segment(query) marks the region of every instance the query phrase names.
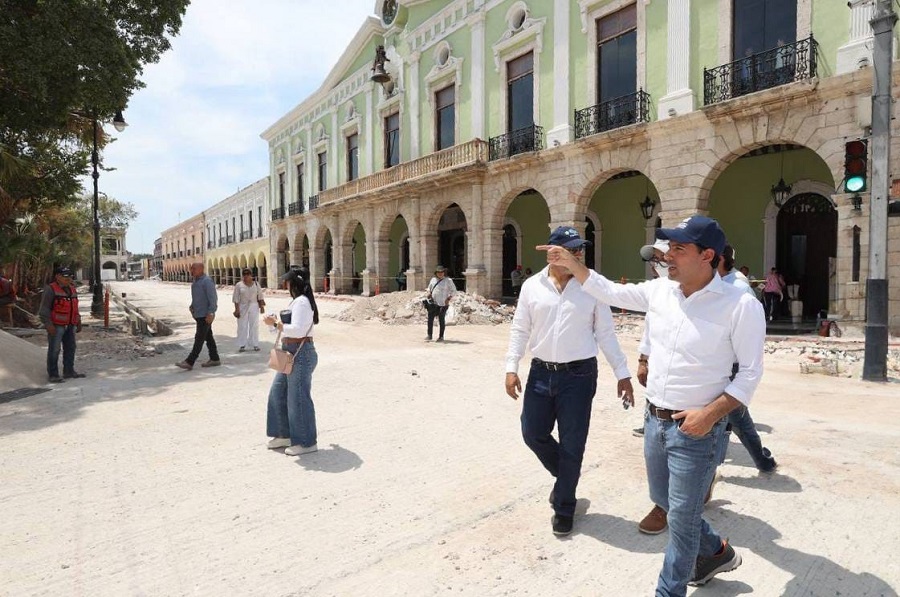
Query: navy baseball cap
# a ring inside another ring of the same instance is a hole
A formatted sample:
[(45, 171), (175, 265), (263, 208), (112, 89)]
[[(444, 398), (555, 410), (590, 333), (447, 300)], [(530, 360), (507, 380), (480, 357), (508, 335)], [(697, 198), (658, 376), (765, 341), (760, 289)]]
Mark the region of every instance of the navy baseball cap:
[(716, 220), (704, 216), (696, 215), (685, 219), (674, 228), (661, 228), (656, 231), (656, 238), (681, 243), (690, 243), (703, 247), (713, 249), (717, 256), (722, 254), (726, 244), (726, 238), (724, 233)]
[(560, 226), (553, 231), (548, 241), (548, 245), (553, 245), (562, 246), (568, 249), (579, 249), (590, 245), (591, 243), (581, 238), (578, 232), (575, 228), (567, 226)]
[(54, 270), (54, 274), (58, 275), (62, 275), (68, 277), (72, 277), (72, 271), (69, 267), (65, 266), (59, 266)]

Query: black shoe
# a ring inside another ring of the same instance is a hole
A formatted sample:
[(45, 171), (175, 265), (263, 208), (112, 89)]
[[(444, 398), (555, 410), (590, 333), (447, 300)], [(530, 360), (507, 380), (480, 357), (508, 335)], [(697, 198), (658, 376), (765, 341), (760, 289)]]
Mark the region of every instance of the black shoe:
[(47, 380), (51, 383), (64, 383), (64, 379), (58, 376), (52, 376)]
[(632, 434), (637, 437), (643, 437), (644, 435), (644, 428), (643, 426), (639, 428), (635, 428), (632, 430)]
[(723, 548), (719, 554), (709, 557), (705, 557), (699, 556), (696, 561), (696, 566), (694, 576), (687, 584), (691, 586), (701, 586), (707, 583), (718, 573), (732, 571), (741, 565), (742, 561), (741, 557), (726, 540), (723, 543)]
[(69, 379), (74, 379), (85, 378), (86, 376), (85, 374), (77, 372), (73, 372), (68, 374), (64, 374), (64, 378)]
[(573, 517), (570, 516), (554, 515), (552, 519), (552, 529), (554, 534), (558, 536), (564, 536), (569, 534), (572, 532), (573, 524)]
[(768, 474), (773, 473), (777, 467), (777, 462), (772, 456), (770, 451), (766, 448), (762, 448), (762, 453), (766, 460), (766, 466), (759, 468), (760, 473)]

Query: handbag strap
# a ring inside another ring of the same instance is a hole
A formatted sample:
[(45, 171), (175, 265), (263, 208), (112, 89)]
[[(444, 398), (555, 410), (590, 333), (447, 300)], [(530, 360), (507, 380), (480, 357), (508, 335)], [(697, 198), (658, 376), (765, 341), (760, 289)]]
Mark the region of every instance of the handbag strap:
[[(304, 340), (302, 340), (292, 358), (292, 362), (295, 360), (301, 349), (306, 342), (306, 340), (311, 332), (315, 322), (311, 323), (306, 335), (305, 334)], [(281, 330), (279, 330), (278, 337), (276, 340), (277, 345), (277, 340), (281, 335)]]

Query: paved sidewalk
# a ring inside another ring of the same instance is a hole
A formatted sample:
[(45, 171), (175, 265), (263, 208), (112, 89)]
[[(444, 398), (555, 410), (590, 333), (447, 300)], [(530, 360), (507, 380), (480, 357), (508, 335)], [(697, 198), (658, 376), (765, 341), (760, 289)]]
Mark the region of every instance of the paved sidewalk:
[[(175, 319), (175, 336), (155, 340), (168, 347), (162, 355), (121, 363), (43, 394), (0, 405), (0, 554), (0, 595), (133, 596), (192, 595), (453, 595), (627, 596), (652, 594), (667, 537), (639, 535), (636, 524), (649, 509), (640, 440), (630, 434), (640, 423), (640, 410), (622, 410), (609, 369), (603, 365), (579, 493), (581, 513), (570, 538), (559, 540), (550, 533), (549, 478), (520, 439), (519, 405), (503, 394), (503, 361), (509, 326), (450, 327), (445, 345), (424, 343), (424, 329), (367, 322), (348, 324), (324, 316), (315, 336), (320, 359), (313, 383), (321, 451), (295, 459), (265, 448), (265, 408), (271, 373), (264, 365), (274, 337), (262, 329), (263, 352), (236, 354), (229, 291), (220, 290), (221, 309), (214, 327), (224, 366), (183, 372), (172, 365), (185, 357), (193, 329), (187, 313), (187, 285), (128, 283), (128, 299), (160, 316)], [(746, 452), (734, 439), (707, 517), (743, 554), (743, 566), (688, 594), (702, 596), (861, 596), (894, 595), (900, 586), (900, 524), (900, 383), (874, 385), (851, 379), (799, 374), (796, 361), (767, 354), (765, 378), (752, 408), (764, 442), (780, 463), (778, 475), (758, 476)], [(631, 364), (636, 363), (636, 336), (621, 339)], [(322, 300), (322, 313), (335, 314), (348, 304)], [(271, 297), (267, 311), (283, 308), (288, 298)]]

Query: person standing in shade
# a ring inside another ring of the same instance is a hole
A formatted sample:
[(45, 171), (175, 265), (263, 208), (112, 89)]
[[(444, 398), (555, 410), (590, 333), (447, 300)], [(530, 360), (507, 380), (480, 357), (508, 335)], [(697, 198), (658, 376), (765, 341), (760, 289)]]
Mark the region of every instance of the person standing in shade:
[(440, 265), (435, 270), (435, 275), (429, 282), (426, 298), (432, 300), (428, 310), (427, 335), (426, 341), (431, 341), (433, 337), (434, 320), (437, 316), (439, 323), (439, 331), (438, 342), (444, 342), (445, 319), (451, 297), (456, 294), (457, 290), (452, 279), (447, 276), (447, 268)]
[[(617, 380), (616, 393), (633, 405), (633, 390), (625, 357), (616, 338), (614, 324), (609, 306), (588, 295), (565, 266), (549, 265), (523, 283), (511, 328), (506, 363), (505, 390), (515, 400), (522, 388), (518, 373), (519, 362), (528, 348), (533, 356), (523, 397), (521, 428), (524, 441), (556, 480), (549, 498), (554, 511), (551, 523), (553, 533), (560, 536), (571, 533), (575, 516), (576, 493), (590, 422), (593, 397), (596, 393), (598, 376), (597, 353), (602, 351)], [(550, 235), (549, 243), (567, 252), (580, 262), (587, 243), (573, 227), (560, 226)], [(555, 424), (558, 432), (558, 440), (551, 435)]]
[(783, 300), (783, 294), (786, 287), (785, 280), (775, 267), (772, 267), (769, 274), (765, 278), (763, 289), (764, 300), (769, 321), (773, 321), (774, 317), (780, 313), (780, 306)]
[(194, 342), (191, 352), (185, 360), (176, 364), (180, 369), (191, 370), (200, 353), (205, 341), (210, 359), (200, 365), (203, 367), (212, 367), (221, 365), (215, 340), (213, 336), (212, 326), (217, 308), (217, 296), (215, 284), (204, 272), (204, 264), (197, 262), (190, 265), (190, 271), (194, 279), (191, 288), (192, 301), (189, 309), (196, 323)]
[(238, 319), (237, 340), (239, 347), (239, 352), (245, 352), (246, 346), (250, 345), (254, 351), (259, 351), (259, 314), (265, 314), (265, 303), (263, 291), (257, 282), (252, 278), (252, 271), (245, 267), (242, 271), (242, 279), (235, 286), (232, 300), (235, 306), (234, 315)]
[[(715, 270), (726, 243), (724, 234), (716, 221), (704, 216), (691, 216), (674, 228), (657, 229), (656, 238), (669, 241), (668, 278), (636, 284), (617, 284), (588, 269), (562, 247), (546, 245), (537, 248), (548, 252), (548, 263), (568, 268), (587, 293), (614, 306), (649, 313), (653, 320), (650, 329), (651, 362), (647, 383), (647, 407), (645, 411), (644, 453), (651, 500), (662, 507), (668, 514), (669, 539), (656, 589), (656, 596), (685, 597), (688, 584), (695, 586), (706, 584), (717, 574), (738, 568), (742, 557), (702, 517), (703, 501), (714, 475), (720, 443), (723, 438), (728, 412), (749, 404), (762, 376), (766, 322), (761, 304), (742, 290), (723, 282)], [(732, 380), (732, 364), (739, 363), (739, 370)]]
[(510, 274), (512, 293), (515, 298), (519, 296), (522, 284), (525, 278), (521, 265), (517, 265)]
[(282, 349), (293, 354), (293, 366), (290, 374), (276, 373), (269, 391), (267, 418), (267, 435), (273, 438), (266, 444), (269, 449), (285, 448), (285, 455), (296, 456), (317, 452), (317, 433), (314, 403), (311, 396), (311, 379), (319, 359), (313, 341), (313, 326), (319, 322), (319, 314), (311, 288), (299, 270), (291, 270), (281, 277), (282, 286), (290, 291), (292, 300), (287, 309), (280, 312), (280, 322), (273, 317), (265, 317), (264, 323), (275, 327), (282, 335)]
[[(44, 287), (39, 316), (48, 334), (47, 373), (50, 383), (62, 383), (65, 379), (84, 378), (85, 374), (74, 371), (76, 347), (76, 333), (80, 333), (82, 326), (78, 303), (77, 291), (72, 281), (72, 271), (65, 266), (54, 269), (54, 281)], [(63, 354), (63, 378), (59, 374), (58, 363), (61, 349)]]

